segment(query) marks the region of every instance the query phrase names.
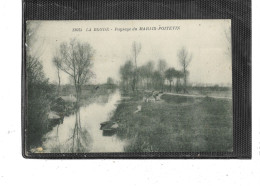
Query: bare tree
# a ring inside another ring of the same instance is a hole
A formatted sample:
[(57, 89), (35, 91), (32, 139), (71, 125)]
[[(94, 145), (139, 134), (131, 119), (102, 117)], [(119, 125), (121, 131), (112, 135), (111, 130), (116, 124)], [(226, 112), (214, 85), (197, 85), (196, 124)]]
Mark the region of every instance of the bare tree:
[(92, 60), (94, 53), (94, 51), (90, 44), (86, 43), (80, 43), (82, 42), (75, 40), (77, 39), (72, 39), (69, 43), (65, 42), (61, 43), (60, 46), (58, 55), (56, 56), (56, 60), (59, 61), (59, 69), (69, 75), (74, 84), (76, 93), (77, 101), (78, 102), (80, 98), (82, 85), (88, 82), (90, 78), (91, 78), (95, 75), (94, 74), (91, 70), (92, 65), (93, 66)]
[(46, 79), (43, 71), (43, 67), (41, 63), (38, 58), (34, 56), (28, 55), (26, 58), (26, 70), (27, 82), (30, 83), (40, 83), (46, 81), (48, 80)]
[(61, 60), (58, 60), (60, 59), (56, 56), (54, 56), (52, 61), (53, 61), (54, 64), (57, 70), (58, 82), (58, 97), (60, 94), (60, 81), (61, 83), (60, 76), (60, 69), (61, 63), (60, 65)]
[(37, 40), (36, 34), (40, 27), (40, 23), (38, 22), (37, 21), (32, 23), (33, 22), (28, 21), (26, 24), (26, 34), (25, 32), (26, 41), (25, 45), (26, 51), (26, 67), (27, 77), (27, 81), (36, 82), (40, 82), (44, 80), (45, 79), (43, 71), (43, 67), (40, 60), (40, 51), (42, 51), (42, 50), (38, 48), (35, 52), (35, 49), (33, 52), (32, 47)]
[(135, 42), (134, 41), (132, 45), (132, 49), (134, 60), (135, 69), (134, 72), (134, 76), (132, 86), (132, 90), (135, 91), (138, 79), (137, 68), (137, 59), (141, 51), (141, 47), (142, 48), (140, 43)]
[(182, 68), (183, 73), (184, 85), (184, 92), (187, 92), (187, 79), (188, 73), (187, 69), (192, 59), (192, 55), (188, 53), (187, 49), (184, 47), (180, 49), (178, 53), (179, 62)]

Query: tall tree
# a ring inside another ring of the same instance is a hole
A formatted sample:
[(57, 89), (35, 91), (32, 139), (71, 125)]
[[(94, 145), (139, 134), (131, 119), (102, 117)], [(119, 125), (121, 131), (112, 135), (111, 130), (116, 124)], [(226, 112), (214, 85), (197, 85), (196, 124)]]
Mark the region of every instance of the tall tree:
[(160, 89), (162, 86), (163, 81), (162, 83), (163, 80), (162, 75), (159, 71), (154, 71), (152, 74), (152, 80), (154, 89)]
[(138, 83), (140, 87), (144, 88), (144, 81), (146, 77), (145, 75), (146, 71), (145, 66), (140, 66), (137, 68), (138, 76)]
[(192, 54), (189, 54), (186, 48), (184, 47), (180, 49), (178, 53), (179, 62), (182, 68), (184, 81), (184, 92), (187, 92), (187, 81), (188, 71), (187, 69), (192, 59)]
[(167, 67), (167, 64), (165, 60), (159, 60), (158, 65), (158, 70), (160, 73), (164, 73)]
[(58, 97), (60, 94), (60, 81), (61, 83), (60, 74), (60, 68), (61, 64), (59, 63), (61, 62), (58, 57), (57, 59), (57, 56), (54, 56), (52, 61), (55, 67), (56, 67), (58, 79)]
[(183, 78), (183, 72), (178, 70), (177, 70), (176, 69), (175, 76), (177, 80), (176, 85), (176, 90), (178, 93), (181, 87), (180, 83), (180, 79)]
[(107, 84), (109, 85), (113, 85), (114, 84), (114, 80), (110, 77), (108, 77), (107, 80)]
[(120, 67), (120, 75), (122, 80), (123, 86), (125, 91), (128, 91), (130, 85), (131, 85), (132, 88), (131, 82), (132, 84), (133, 80), (132, 82), (134, 71), (134, 67), (132, 61), (128, 60), (129, 61), (126, 61), (124, 65)]
[(162, 80), (161, 89), (163, 92), (164, 86), (165, 77), (164, 74), (165, 76), (165, 71), (167, 67), (167, 64), (165, 60), (159, 60), (158, 65), (158, 70), (161, 75)]
[(170, 82), (170, 93), (172, 90), (172, 83), (176, 73), (176, 70), (174, 68), (170, 68), (165, 71), (165, 75), (166, 79)]
[(90, 70), (93, 65), (92, 58), (93, 60), (94, 51), (90, 44), (86, 42), (81, 42), (75, 39), (72, 39), (69, 43), (65, 42), (61, 43), (59, 49), (58, 56), (57, 54), (56, 58), (59, 62), (60, 66), (59, 66), (62, 71), (69, 75), (69, 76), (74, 84), (77, 100), (77, 102), (79, 102), (81, 91), (82, 85), (83, 85), (88, 82), (90, 78), (94, 77), (94, 73)]
[(135, 68), (134, 71), (134, 75), (133, 73), (134, 77), (133, 76), (132, 90), (135, 91), (136, 89), (136, 87), (138, 79), (137, 66), (137, 59), (141, 51), (141, 47), (142, 48), (140, 43), (134, 42), (133, 41), (132, 48), (133, 55)]
[(144, 71), (146, 79), (147, 89), (151, 87), (149, 87), (151, 84), (152, 78), (151, 80), (153, 73), (152, 75), (154, 68), (154, 62), (152, 61), (148, 61), (148, 63), (144, 66), (145, 70), (144, 69), (145, 73)]

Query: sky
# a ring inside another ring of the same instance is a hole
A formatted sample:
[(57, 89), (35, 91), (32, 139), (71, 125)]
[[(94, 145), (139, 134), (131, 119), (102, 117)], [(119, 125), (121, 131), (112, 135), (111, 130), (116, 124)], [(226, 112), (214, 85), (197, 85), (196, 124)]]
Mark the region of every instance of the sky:
[[(145, 65), (149, 61), (154, 61), (155, 67), (160, 59), (164, 59), (167, 63), (169, 67), (173, 67), (178, 70), (181, 70), (177, 55), (179, 50), (184, 46), (192, 56), (192, 59), (188, 67), (189, 75), (188, 81), (192, 84), (208, 84), (231, 85), (232, 81), (232, 62), (230, 54), (227, 49), (232, 47), (227, 38), (231, 35), (230, 31), (231, 21), (227, 19), (224, 20), (98, 20), (76, 21), (29, 21), (32, 26), (38, 25), (38, 29), (33, 33), (36, 39), (31, 45), (31, 50), (38, 54), (43, 65), (44, 72), (51, 82), (58, 82), (57, 71), (52, 62), (52, 59), (62, 42), (67, 42), (75, 38), (82, 42), (87, 42), (92, 46), (95, 51), (92, 69), (96, 75), (95, 79), (91, 79), (91, 83), (104, 83), (109, 76), (116, 80), (120, 80), (119, 69), (128, 59), (133, 59), (132, 44), (135, 41), (141, 44), (142, 48), (137, 60), (137, 66)], [(66, 73), (61, 73), (61, 83), (65, 84), (69, 83), (69, 79)], [(139, 30), (140, 27), (155, 27), (157, 30)], [(82, 31), (73, 31), (73, 28), (81, 28)], [(104, 29), (102, 31), (94, 31), (94, 28)], [(130, 31), (119, 31), (123, 28), (126, 28)], [(90, 28), (92, 31), (85, 31)], [(170, 26), (173, 29), (169, 30)]]

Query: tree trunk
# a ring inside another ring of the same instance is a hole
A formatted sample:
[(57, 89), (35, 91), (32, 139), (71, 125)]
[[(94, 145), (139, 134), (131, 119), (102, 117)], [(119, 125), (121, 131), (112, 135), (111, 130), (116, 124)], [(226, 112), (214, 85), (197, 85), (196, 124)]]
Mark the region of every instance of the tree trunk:
[(135, 66), (134, 75), (133, 86), (134, 87), (132, 88), (134, 92), (136, 88), (137, 76), (137, 55), (136, 50), (134, 55), (136, 56), (134, 56), (135, 60), (134, 58), (135, 62)]
[(77, 108), (79, 104), (80, 94), (79, 96), (80, 90), (80, 86), (75, 78), (74, 77), (74, 82), (76, 93), (76, 104)]
[(184, 81), (184, 85), (183, 89), (184, 93), (187, 93), (187, 72), (185, 66), (184, 68), (184, 73), (183, 71), (184, 78), (183, 76)]
[(60, 80), (59, 67), (58, 70), (58, 96), (60, 96)]
[(174, 83), (174, 79), (173, 77), (172, 83), (173, 91), (175, 86)]
[(177, 78), (176, 87), (176, 91), (178, 94), (179, 91), (180, 79), (181, 78)]
[(135, 71), (133, 80), (132, 85), (132, 91), (134, 92), (136, 88), (136, 81), (137, 83), (136, 77), (136, 73)]
[(134, 93), (135, 89), (135, 77), (132, 82), (132, 90)]
[(162, 78), (161, 87), (161, 91), (163, 91), (164, 87), (164, 80)]

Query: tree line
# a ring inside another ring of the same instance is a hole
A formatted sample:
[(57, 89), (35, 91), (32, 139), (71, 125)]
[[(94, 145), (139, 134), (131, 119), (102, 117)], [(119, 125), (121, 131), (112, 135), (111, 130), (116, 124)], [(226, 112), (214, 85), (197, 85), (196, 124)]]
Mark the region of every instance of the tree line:
[(26, 83), (27, 107), (25, 111), (26, 117), (26, 149), (28, 150), (33, 147), (35, 147), (41, 144), (41, 139), (44, 134), (48, 131), (48, 112), (50, 111), (49, 106), (54, 96), (55, 88), (50, 84), (43, 71), (43, 67), (41, 62), (39, 58), (40, 58), (40, 50), (36, 51), (32, 51), (31, 46), (32, 48), (32, 43), (36, 41), (36, 37), (34, 33), (36, 32), (39, 27), (39, 25), (32, 27), (31, 23), (27, 23), (26, 28), (26, 57), (25, 55), (26, 61)]
[(181, 48), (178, 52), (178, 58), (181, 68), (182, 69), (178, 70), (173, 67), (168, 67), (167, 61), (160, 59), (156, 65), (154, 61), (149, 61), (144, 65), (138, 66), (138, 57), (141, 51), (141, 45), (136, 42), (133, 42), (132, 49), (133, 56), (133, 60), (127, 60), (120, 68), (121, 87), (125, 91), (133, 90), (133, 92), (139, 89), (155, 90), (168, 91), (173, 91), (173, 86), (176, 92), (182, 91), (187, 94), (187, 79), (189, 74), (188, 67), (192, 59), (192, 55), (189, 53), (185, 47)]

